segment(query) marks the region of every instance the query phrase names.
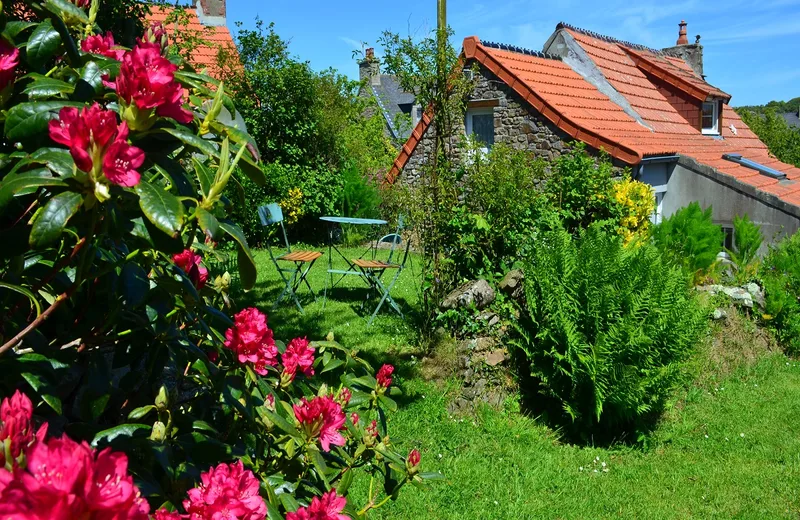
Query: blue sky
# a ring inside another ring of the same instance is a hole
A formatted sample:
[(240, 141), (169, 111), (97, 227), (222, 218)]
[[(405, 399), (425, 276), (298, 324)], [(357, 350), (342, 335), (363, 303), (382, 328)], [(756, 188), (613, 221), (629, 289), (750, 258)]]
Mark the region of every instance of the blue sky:
[[(800, 95), (800, 0), (728, 0), (720, 3), (703, 0), (663, 1), (653, 0), (566, 0), (551, 2), (531, 0), (448, 0), (448, 21), (454, 30), (458, 47), (465, 36), (476, 35), (485, 40), (502, 42), (539, 50), (559, 21), (624, 40), (658, 48), (674, 45), (678, 34), (678, 21), (687, 20), (690, 42), (698, 33), (703, 37), (705, 70), (708, 81), (731, 94), (733, 105), (761, 104), (774, 99), (787, 100)], [(436, 25), (436, 0), (379, 1), (354, 3), (326, 0), (227, 0), (229, 26), (234, 30), (234, 21), (242, 21), (245, 27), (252, 27), (256, 16), (267, 22), (275, 22), (277, 33), (291, 41), (290, 52), (309, 62), (317, 70), (333, 67), (356, 79), (358, 70), (351, 53), (366, 42), (380, 51), (377, 41), (382, 31), (387, 29), (405, 35), (423, 35)]]

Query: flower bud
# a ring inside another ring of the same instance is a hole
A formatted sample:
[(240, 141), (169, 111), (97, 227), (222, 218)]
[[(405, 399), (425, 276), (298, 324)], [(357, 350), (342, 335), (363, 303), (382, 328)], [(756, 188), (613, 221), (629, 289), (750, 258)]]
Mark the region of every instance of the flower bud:
[(413, 474), (417, 472), (418, 468), (421, 458), (420, 452), (416, 449), (412, 449), (408, 455), (406, 462), (406, 467), (409, 473)]
[(162, 56), (166, 56), (168, 47), (168, 39), (167, 32), (161, 23), (153, 22), (146, 30), (141, 38), (141, 42), (147, 42), (155, 44), (159, 46), (161, 51)]
[(353, 396), (351, 392), (348, 388), (344, 387), (340, 389), (335, 398), (336, 402), (340, 404), (343, 408), (347, 406)]
[(160, 421), (156, 421), (153, 426), (151, 432), (150, 439), (157, 442), (163, 442), (166, 437), (166, 427), (164, 423)]
[(159, 390), (155, 400), (155, 404), (156, 408), (160, 411), (164, 411), (169, 408), (169, 399), (168, 392), (166, 387), (162, 385)]
[(357, 425), (358, 425), (360, 418), (358, 414), (354, 412), (350, 414), (350, 418), (351, 422), (354, 426)]

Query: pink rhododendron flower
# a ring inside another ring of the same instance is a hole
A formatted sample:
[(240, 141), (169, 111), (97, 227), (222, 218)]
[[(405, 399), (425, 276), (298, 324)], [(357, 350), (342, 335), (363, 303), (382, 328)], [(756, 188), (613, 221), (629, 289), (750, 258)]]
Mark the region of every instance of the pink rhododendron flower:
[(201, 482), (199, 486), (188, 491), (188, 499), (183, 502), (184, 507), (192, 520), (262, 520), (266, 517), (267, 509), (266, 504), (259, 494), (259, 483), (251, 471), (245, 470), (240, 460), (230, 464), (222, 463), (206, 472), (201, 474)]
[(106, 82), (107, 86), (115, 88), (120, 101), (124, 106), (124, 117), (134, 130), (148, 129), (155, 121), (155, 116), (172, 118), (181, 123), (190, 123), (193, 119), (192, 112), (182, 107), (184, 94), (182, 86), (174, 79), (174, 73), (178, 67), (161, 55), (161, 48), (157, 43), (141, 42), (123, 56), (119, 74), (115, 83)]
[(182, 516), (177, 512), (173, 511), (169, 511), (165, 508), (161, 508), (154, 513), (153, 520), (182, 520)]
[(19, 64), (19, 49), (9, 43), (4, 39), (0, 37), (0, 90), (3, 90), (15, 79), (16, 69)]
[(391, 386), (392, 382), (392, 375), (394, 371), (394, 367), (389, 364), (384, 364), (379, 370), (376, 376), (376, 378), (379, 390), (381, 389), (386, 390)]
[(121, 61), (127, 50), (116, 46), (112, 33), (109, 31), (102, 35), (93, 35), (88, 37), (81, 42), (81, 50), (85, 52), (100, 55)]
[[(0, 407), (0, 421), (2, 425), (0, 429), (0, 448), (4, 440), (9, 439), (11, 457), (16, 460), (22, 451), (26, 447), (33, 441), (34, 437), (32, 422), (33, 406), (29, 398), (24, 394), (17, 390), (11, 398), (4, 398)], [(5, 464), (4, 453), (0, 452), (0, 460)]]
[(275, 409), (275, 398), (272, 394), (268, 394), (266, 397), (266, 405), (269, 410), (274, 411)]
[(290, 375), (289, 380), (293, 379), (299, 367), (306, 377), (311, 377), (315, 373), (313, 368), (315, 348), (309, 346), (309, 341), (305, 338), (296, 338), (291, 340), (281, 358), (286, 373)]
[(256, 308), (247, 308), (236, 314), (233, 327), (229, 328), (226, 332), (225, 346), (236, 354), (239, 362), (245, 364), (250, 364), (258, 374), (263, 375), (267, 373), (266, 366), (276, 366), (278, 353), (274, 340), (272, 330), (267, 327), (267, 317)]
[(294, 413), (309, 439), (318, 438), (323, 451), (328, 452), (331, 445), (344, 446), (347, 440), (338, 432), (344, 429), (345, 415), (340, 405), (334, 401), (331, 396), (319, 396), (313, 398), (310, 402), (303, 398), (299, 404), (293, 406)]
[(199, 290), (204, 287), (208, 278), (208, 271), (205, 267), (201, 265), (202, 257), (196, 254), (190, 249), (185, 249), (184, 251), (172, 257), (174, 263), (184, 271), (192, 282), (195, 287)]
[(78, 7), (85, 8), (90, 7), (91, 3), (91, 0), (71, 0), (71, 4), (72, 3)]
[(96, 103), (80, 110), (74, 107), (64, 107), (59, 113), (59, 118), (49, 122), (49, 133), (52, 140), (68, 147), (78, 169), (91, 174), (92, 178), (95, 182), (106, 180), (113, 184), (128, 187), (134, 186), (140, 182), (140, 175), (137, 170), (144, 162), (145, 156), (142, 150), (127, 143), (128, 128), (125, 122), (118, 125), (114, 112), (106, 110)]
[(294, 512), (287, 513), (286, 520), (350, 520), (350, 517), (341, 513), (346, 505), (346, 499), (338, 495), (334, 489), (320, 497), (314, 497), (308, 507), (302, 507)]
[(149, 504), (142, 498), (131, 477), (127, 472), (127, 456), (107, 449), (99, 453), (92, 450), (85, 442), (80, 444), (64, 436), (36, 443), (27, 453), (27, 466), (25, 470), (17, 470), (9, 480), (7, 473), (0, 480), (5, 483), (0, 491), (0, 518), (39, 519), (135, 520), (147, 520), (149, 516)]

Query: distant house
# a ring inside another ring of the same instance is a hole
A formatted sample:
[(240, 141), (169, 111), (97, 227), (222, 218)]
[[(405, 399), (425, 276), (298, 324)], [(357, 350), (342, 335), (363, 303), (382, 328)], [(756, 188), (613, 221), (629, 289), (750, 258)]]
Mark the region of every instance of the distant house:
[[(714, 219), (730, 233), (734, 216), (746, 214), (762, 226), (767, 241), (781, 233), (794, 233), (800, 226), (800, 169), (778, 161), (728, 104), (732, 96), (707, 82), (703, 74), (703, 48), (699, 42), (688, 43), (685, 22), (681, 22), (677, 45), (659, 51), (560, 23), (540, 52), (497, 43), (483, 42), (476, 36), (465, 38), (462, 49), (466, 73), (477, 63), (479, 73), (460, 132), (471, 134), (488, 148), (502, 142), (551, 160), (559, 156), (568, 144), (581, 141), (592, 151), (606, 150), (618, 167), (629, 167), (634, 177), (653, 185), (657, 209), (653, 218), (656, 222), (696, 200), (704, 207), (713, 206)], [(387, 182), (415, 183), (434, 146), (427, 113), (412, 131), (387, 177)]]
[[(415, 125), (419, 122), (421, 115), (421, 107), (415, 103), (414, 94), (403, 91), (396, 76), (380, 73), (380, 61), (375, 57), (373, 47), (365, 50), (365, 58), (359, 64), (359, 78), (362, 84), (360, 95), (373, 97), (381, 114), (385, 121), (385, 134), (396, 142), (402, 143), (407, 139)], [(366, 116), (371, 116), (374, 112), (369, 112)]]
[(185, 12), (188, 19), (188, 25), (180, 25), (176, 22), (172, 23), (167, 23), (168, 18), (175, 8), (155, 5), (151, 7), (151, 14), (147, 17), (147, 22), (163, 23), (170, 36), (174, 36), (176, 32), (185, 31), (202, 38), (209, 45), (200, 45), (192, 50), (190, 60), (197, 69), (206, 68), (208, 73), (213, 77), (218, 75), (217, 64), (217, 57), (221, 49), (229, 49), (235, 51), (235, 43), (227, 26), (226, 11), (226, 0), (193, 0), (191, 7), (185, 8)]
[(789, 126), (794, 127), (800, 129), (800, 110), (797, 112), (790, 112), (782, 114), (782, 117), (785, 119)]

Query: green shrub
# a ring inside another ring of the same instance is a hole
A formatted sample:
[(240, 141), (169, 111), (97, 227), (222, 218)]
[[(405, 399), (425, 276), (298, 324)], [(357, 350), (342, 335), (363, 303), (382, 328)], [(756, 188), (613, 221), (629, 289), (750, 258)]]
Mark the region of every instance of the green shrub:
[(724, 235), (720, 226), (713, 223), (712, 218), (712, 209), (710, 205), (704, 212), (697, 202), (692, 202), (689, 206), (682, 208), (661, 223), (653, 227), (653, 237), (655, 245), (661, 250), (664, 255), (679, 265), (683, 266), (696, 280), (700, 279), (711, 267), (715, 263), (718, 254), (722, 249)]
[(556, 160), (544, 190), (550, 204), (560, 212), (565, 228), (574, 233), (598, 221), (612, 221), (617, 204), (613, 197), (613, 166), (607, 155), (596, 158), (586, 153), (584, 144), (578, 144)]
[(737, 282), (742, 283), (749, 281), (755, 274), (758, 268), (757, 253), (763, 242), (763, 237), (760, 225), (753, 223), (746, 214), (742, 217), (733, 217), (735, 244), (734, 250), (726, 250), (729, 254), (736, 267), (736, 278)]
[(595, 225), (575, 237), (565, 230), (544, 232), (532, 247), (532, 253), (525, 264), (525, 287), (528, 310), (517, 328), (522, 338), (516, 343), (524, 352), (533, 379), (527, 381), (541, 393), (557, 400), (576, 432), (585, 434), (644, 426), (659, 410), (681, 375), (680, 364), (692, 350), (705, 327), (704, 313), (690, 296), (685, 276), (678, 267), (667, 265), (653, 246), (625, 247), (618, 235)]
[(800, 233), (796, 233), (771, 247), (761, 266), (761, 276), (764, 285), (766, 300), (766, 316), (767, 322), (774, 331), (785, 349), (792, 354), (800, 353)]

